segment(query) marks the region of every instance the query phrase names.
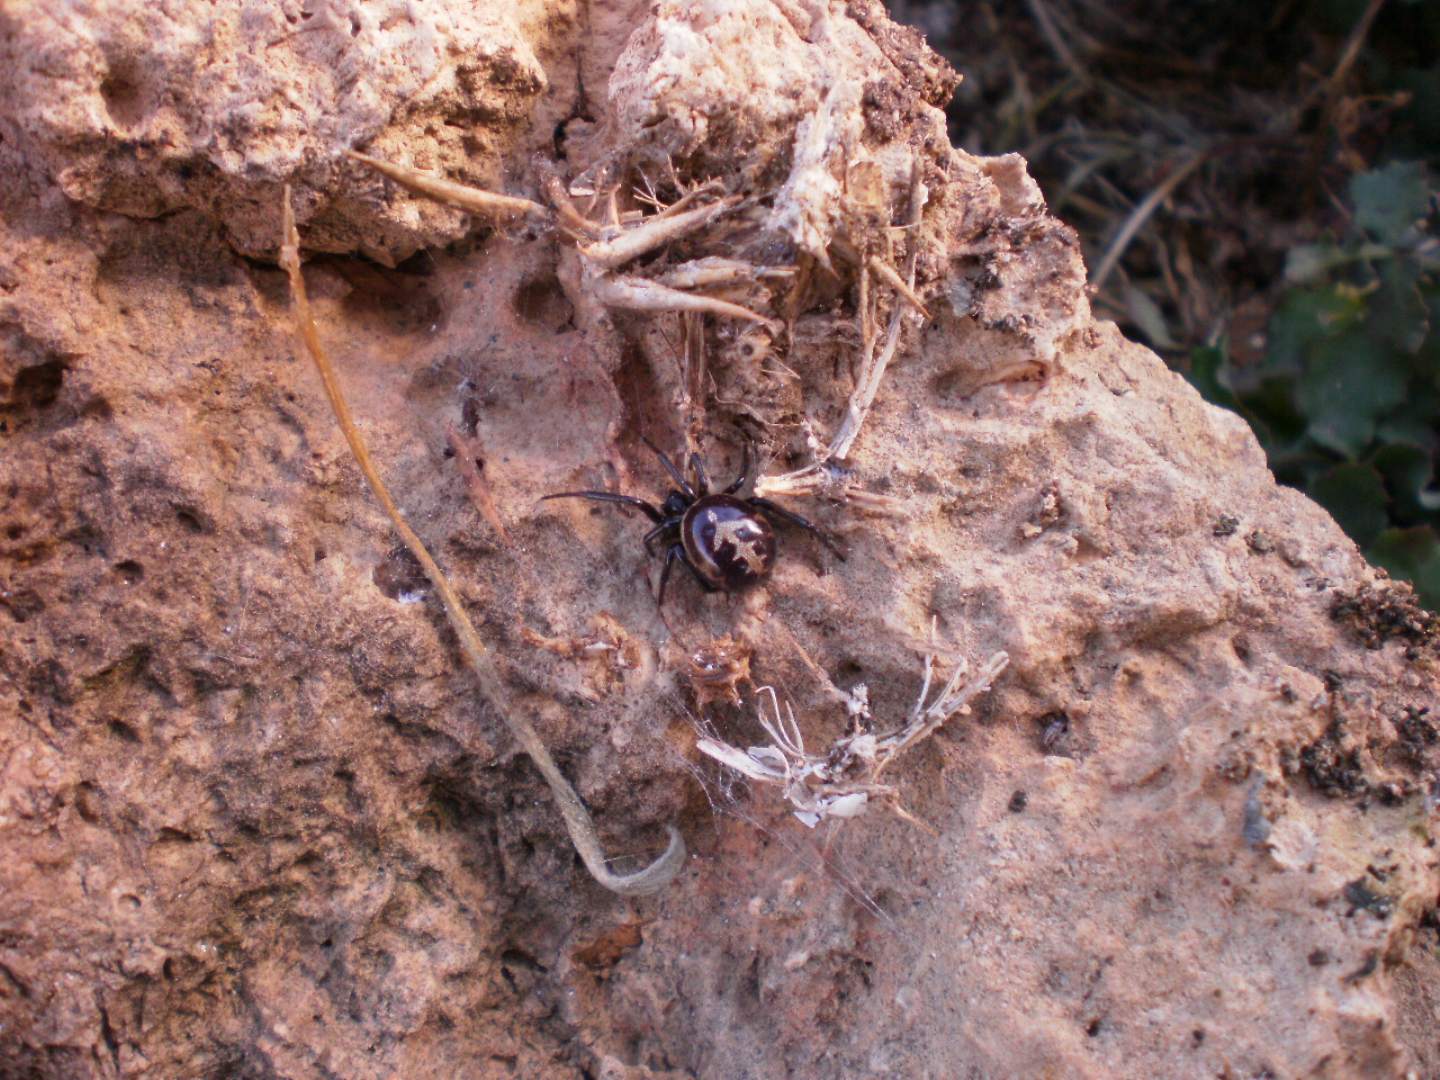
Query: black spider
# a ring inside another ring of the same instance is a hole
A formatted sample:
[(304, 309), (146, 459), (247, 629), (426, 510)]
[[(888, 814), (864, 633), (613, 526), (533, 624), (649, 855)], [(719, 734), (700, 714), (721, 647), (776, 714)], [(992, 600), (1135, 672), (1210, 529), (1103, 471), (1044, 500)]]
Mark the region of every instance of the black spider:
[(634, 496), (593, 490), (553, 493), (542, 499), (581, 498), (633, 506), (643, 511), (656, 525), (643, 539), (648, 554), (655, 555), (654, 542), (661, 539), (667, 543), (665, 561), (660, 579), (657, 604), (662, 605), (670, 572), (677, 559), (689, 569), (704, 591), (738, 591), (759, 582), (771, 571), (776, 553), (775, 533), (767, 517), (801, 527), (815, 535), (843, 561), (845, 555), (825, 533), (804, 518), (760, 497), (739, 498), (736, 493), (748, 482), (750, 465), (749, 444), (744, 445), (741, 470), (735, 480), (720, 492), (712, 494), (700, 454), (692, 454), (689, 463), (694, 476), (693, 485), (664, 453), (642, 438), (679, 488), (669, 492), (660, 507)]

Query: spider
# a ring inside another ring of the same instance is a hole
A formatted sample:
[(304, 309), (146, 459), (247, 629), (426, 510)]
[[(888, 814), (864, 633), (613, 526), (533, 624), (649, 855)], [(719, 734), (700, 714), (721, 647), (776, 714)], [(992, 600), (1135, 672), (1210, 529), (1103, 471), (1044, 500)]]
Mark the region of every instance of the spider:
[(676, 560), (684, 564), (705, 592), (735, 592), (756, 584), (771, 572), (776, 553), (776, 537), (769, 518), (808, 530), (844, 561), (844, 552), (822, 531), (805, 518), (760, 497), (741, 498), (735, 494), (748, 482), (751, 461), (749, 443), (743, 445), (741, 470), (735, 480), (718, 493), (711, 493), (709, 480), (699, 454), (692, 454), (689, 462), (694, 478), (693, 485), (664, 452), (642, 438), (678, 487), (669, 492), (660, 506), (630, 495), (590, 490), (554, 493), (541, 499), (582, 498), (637, 507), (656, 524), (642, 539), (648, 554), (654, 556), (657, 539), (667, 544), (656, 604), (662, 607), (670, 574)]

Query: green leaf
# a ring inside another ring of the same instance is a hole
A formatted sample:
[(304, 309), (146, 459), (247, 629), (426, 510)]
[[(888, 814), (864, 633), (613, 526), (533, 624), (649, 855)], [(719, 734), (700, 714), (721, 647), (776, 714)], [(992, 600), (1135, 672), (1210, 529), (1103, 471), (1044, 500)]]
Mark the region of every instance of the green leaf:
[(1240, 403), (1230, 386), (1230, 376), (1227, 352), (1223, 346), (1204, 346), (1191, 351), (1189, 369), (1184, 375), (1207, 401), (1238, 412), (1242, 411)]
[(1388, 525), (1387, 507), (1389, 500), (1380, 474), (1369, 465), (1343, 464), (1334, 467), (1317, 477), (1309, 488), (1309, 493), (1328, 510), (1349, 536), (1362, 548), (1372, 543)]
[(1404, 400), (1409, 374), (1397, 354), (1362, 333), (1355, 332), (1322, 343), (1313, 349), (1312, 362), (1297, 386), (1297, 404), (1309, 420), (1308, 432), (1317, 442), (1353, 460), (1358, 458), (1374, 437), (1377, 419)]
[(1432, 611), (1440, 611), (1440, 539), (1433, 528), (1425, 526), (1415, 528), (1386, 530), (1365, 553), (1371, 562), (1383, 567), (1395, 577), (1411, 581), (1422, 603)]
[(1296, 405), (1296, 379), (1286, 376), (1265, 378), (1255, 387), (1245, 392), (1241, 397), (1251, 423), (1270, 453), (1286, 445), (1309, 441), (1305, 436), (1307, 421)]
[(1410, 259), (1389, 259), (1380, 267), (1379, 287), (1370, 297), (1367, 326), (1381, 340), (1407, 355), (1416, 355), (1425, 342), (1430, 329), (1429, 312), (1420, 288), (1420, 268)]
[(1365, 312), (1364, 300), (1352, 290), (1329, 287), (1315, 290), (1290, 290), (1285, 294), (1269, 322), (1267, 355), (1263, 366), (1267, 374), (1297, 374), (1304, 370), (1307, 354), (1314, 344), (1345, 331), (1360, 322)]
[(1421, 297), (1426, 307), (1428, 324), (1432, 331), (1422, 345), (1416, 358), (1416, 367), (1423, 374), (1428, 376), (1430, 384), (1440, 389), (1440, 330), (1435, 329), (1440, 326), (1440, 283), (1433, 282), (1421, 285)]
[(1433, 457), (1440, 451), (1440, 424), (1436, 423), (1440, 415), (1440, 389), (1428, 382), (1411, 378), (1403, 404), (1381, 420), (1376, 426), (1376, 441), (1382, 445), (1397, 443), (1416, 447)]
[(1397, 161), (1374, 171), (1354, 175), (1350, 185), (1350, 195), (1355, 208), (1355, 223), (1368, 233), (1387, 243), (1397, 244), (1428, 209), (1429, 188), (1423, 163)]
[(1346, 250), (1333, 243), (1316, 244), (1298, 244), (1290, 249), (1287, 255), (1284, 272), (1286, 280), (1294, 284), (1309, 284), (1327, 275), (1330, 270), (1349, 261), (1351, 257)]
[(1434, 460), (1430, 452), (1420, 445), (1396, 442), (1382, 447), (1374, 456), (1373, 465), (1383, 475), (1395, 505), (1395, 516), (1409, 523), (1418, 523), (1440, 508), (1440, 490), (1434, 486)]
[[(1422, 448), (1428, 445), (1432, 438), (1430, 423), (1431, 413), (1425, 412), (1416, 403), (1417, 397), (1407, 397), (1405, 408), (1390, 415), (1377, 424), (1376, 439), (1383, 444), (1399, 443)], [(1424, 397), (1424, 387), (1411, 386), (1411, 394)]]
[(1353, 263), (1386, 260), (1396, 257), (1397, 249), (1385, 244), (1367, 243), (1344, 247), (1328, 243), (1311, 245), (1297, 245), (1287, 253), (1285, 279), (1294, 284), (1311, 284), (1328, 276), (1330, 271)]

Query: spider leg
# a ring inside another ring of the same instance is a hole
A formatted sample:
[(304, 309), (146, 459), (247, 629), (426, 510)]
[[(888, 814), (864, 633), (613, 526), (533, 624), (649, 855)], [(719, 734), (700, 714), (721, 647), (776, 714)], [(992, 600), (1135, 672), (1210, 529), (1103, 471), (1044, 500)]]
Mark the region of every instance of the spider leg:
[(642, 436), (641, 440), (650, 450), (656, 454), (661, 464), (687, 498), (693, 501), (697, 498), (695, 491), (671, 459), (646, 438)]
[(653, 541), (663, 536), (666, 532), (675, 528), (678, 524), (679, 519), (673, 518), (668, 518), (662, 521), (645, 535), (642, 541), (648, 554), (653, 556), (655, 554), (652, 545)]
[(659, 582), (657, 601), (657, 607), (663, 610), (664, 598), (670, 574), (674, 563), (677, 558), (684, 559), (683, 545), (673, 544), (668, 549)]
[(695, 477), (695, 486), (698, 493), (702, 497), (710, 493), (710, 482), (701, 457), (699, 453), (691, 453), (690, 465)]
[(748, 438), (742, 445), (742, 462), (740, 472), (736, 479), (724, 489), (723, 494), (732, 495), (743, 487), (748, 480), (751, 463), (751, 457), (750, 453), (751, 447)]
[(660, 579), (657, 600), (657, 606), (663, 608), (663, 604), (666, 588), (673, 565), (678, 560), (689, 570), (703, 590), (708, 593), (716, 591), (714, 586), (705, 580), (687, 556), (682, 543), (675, 543), (668, 548), (664, 565)]
[(633, 506), (642, 510), (650, 519), (658, 524), (666, 520), (659, 510), (647, 501), (631, 496), (613, 493), (587, 490), (581, 491), (555, 493), (543, 496), (541, 501), (562, 498), (584, 498), (596, 501), (601, 501)]
[(765, 514), (801, 528), (811, 533), (827, 547), (842, 561), (846, 561), (846, 555), (843, 549), (826, 531), (821, 529), (805, 518), (788, 510), (765, 498), (753, 497), (748, 500), (750, 505), (760, 510)]

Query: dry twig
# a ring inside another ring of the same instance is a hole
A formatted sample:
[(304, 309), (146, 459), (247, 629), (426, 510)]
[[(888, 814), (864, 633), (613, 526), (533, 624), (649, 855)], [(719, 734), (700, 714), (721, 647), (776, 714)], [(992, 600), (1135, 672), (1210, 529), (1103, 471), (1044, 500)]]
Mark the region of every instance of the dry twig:
[(528, 716), (514, 709), (498, 668), (464, 610), (460, 598), (417, 534), (408, 525), (385, 485), (354, 422), (333, 367), (320, 341), (309, 305), (299, 258), (299, 241), (287, 186), (284, 192), (281, 262), (288, 274), (300, 333), (319, 373), (334, 414), (364, 477), (408, 549), (420, 564), (440, 600), (483, 694), (548, 782), (575, 847), (594, 879), (606, 888), (623, 895), (642, 895), (657, 891), (669, 883), (683, 866), (686, 852), (681, 834), (669, 825), (667, 850), (649, 866), (630, 875), (611, 872), (590, 813), (557, 765)]
[[(856, 384), (847, 403), (846, 413), (822, 458), (799, 470), (778, 476), (763, 476), (756, 482), (755, 492), (763, 496), (778, 494), (828, 494), (846, 498), (863, 498), (863, 493), (853, 489), (840, 465), (848, 455), (875, 400), (884, 374), (899, 345), (905, 307), (897, 304), (892, 312), (883, 343), (878, 348), (869, 314), (869, 274), (873, 271), (897, 289), (903, 299), (928, 317), (913, 289), (918, 246), (913, 244), (906, 260), (906, 272), (903, 277), (878, 257), (860, 260), (860, 287), (859, 310), (862, 357)], [(909, 214), (905, 228), (913, 228), (920, 223), (925, 201), (925, 193), (918, 159), (912, 166)]]
[(612, 270), (668, 244), (713, 222), (717, 217), (738, 205), (741, 200), (737, 197), (729, 197), (701, 207), (678, 213), (661, 213), (650, 216), (634, 227), (617, 235), (580, 248), (581, 254), (595, 267), (606, 270)]
[(1137, 204), (1111, 242), (1091, 279), (1091, 290), (1098, 292), (1139, 230), (1155, 211), (1184, 180), (1209, 157), (1208, 149), (1193, 153), (1177, 164), (1167, 177), (1162, 181)]
[(416, 170), (396, 165), (353, 151), (346, 151), (347, 156), (368, 166), (390, 179), (428, 197), (468, 212), (494, 217), (530, 215), (544, 217), (549, 215), (547, 208), (531, 200), (488, 192)]
[(741, 306), (721, 299), (685, 292), (640, 277), (599, 275), (592, 278), (590, 282), (594, 295), (601, 303), (609, 307), (646, 312), (689, 312), (714, 315), (750, 321), (763, 325), (777, 333), (780, 329), (773, 320)]
[(447, 432), (447, 440), (455, 455), (456, 462), (465, 481), (471, 500), (504, 545), (510, 546), (510, 538), (500, 516), (488, 483), (482, 470), (481, 463), (484, 459), (483, 447), (478, 436), (466, 436), (452, 425)]

